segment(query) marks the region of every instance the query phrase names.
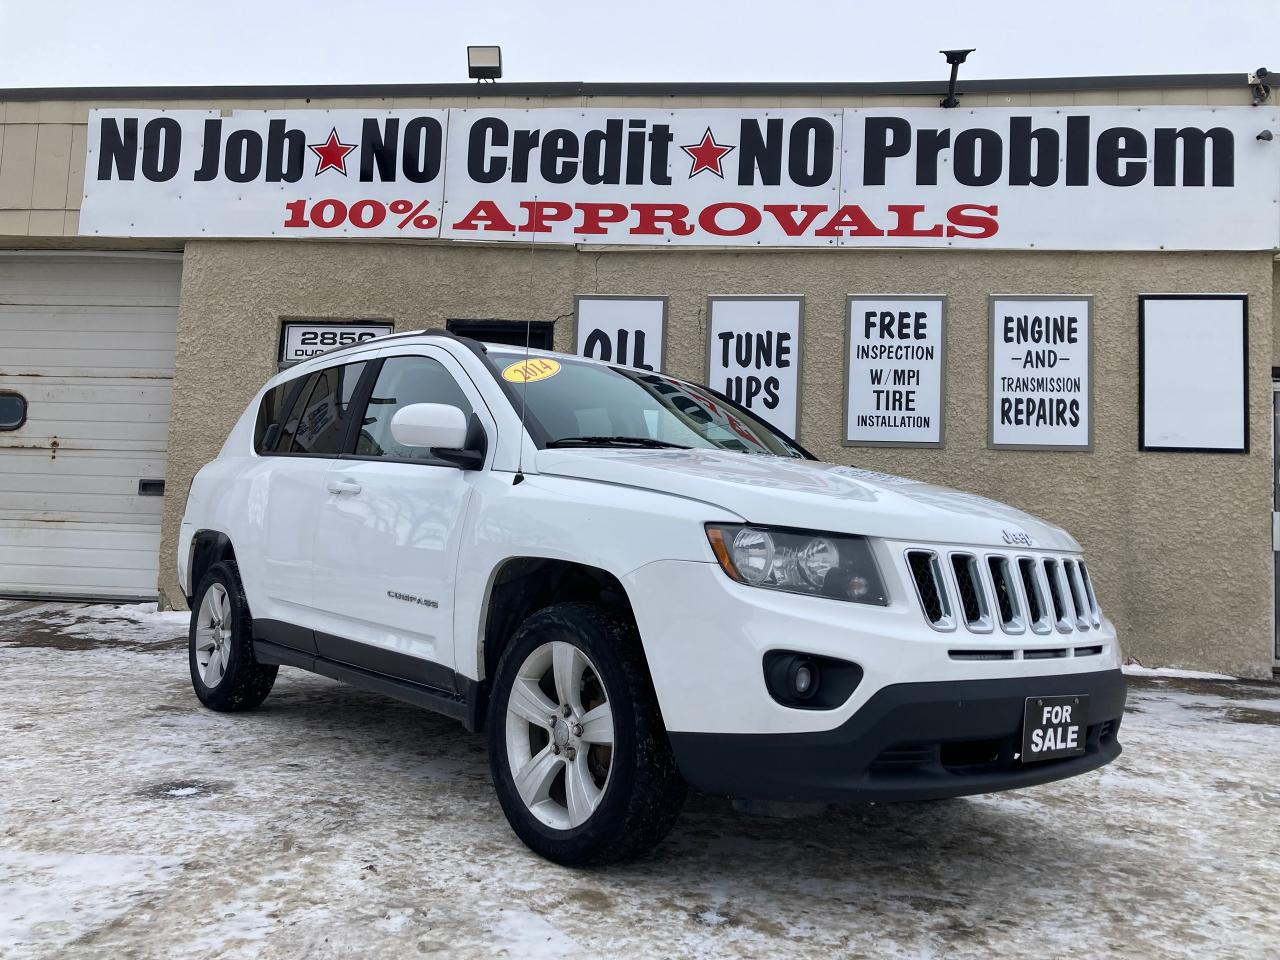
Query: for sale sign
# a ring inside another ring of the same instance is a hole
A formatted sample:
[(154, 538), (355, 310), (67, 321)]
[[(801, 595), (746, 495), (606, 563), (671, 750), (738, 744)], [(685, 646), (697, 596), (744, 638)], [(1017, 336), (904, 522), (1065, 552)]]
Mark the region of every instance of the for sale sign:
[(937, 446), (942, 444), (944, 321), (944, 297), (852, 297), (848, 298), (845, 445), (906, 445)]
[(990, 442), (993, 447), (1065, 449), (1090, 449), (1092, 442), (1091, 417), (1091, 297), (1036, 296), (1036, 297), (991, 297)]
[(1280, 126), (1280, 112), (1273, 108), (1153, 107), (921, 109), (619, 109), (532, 109), (201, 111), (96, 110), (90, 113), (81, 234), (128, 236), (390, 236), (492, 241), (667, 245), (1092, 249), (1271, 249), (1280, 242), (1275, 148), (1257, 137), (1258, 129)]

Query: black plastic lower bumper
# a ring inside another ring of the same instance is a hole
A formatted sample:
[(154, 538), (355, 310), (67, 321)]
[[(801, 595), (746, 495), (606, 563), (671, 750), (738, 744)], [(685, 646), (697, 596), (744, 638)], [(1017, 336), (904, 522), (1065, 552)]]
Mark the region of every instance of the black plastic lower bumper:
[[(679, 768), (692, 787), (706, 793), (774, 801), (885, 802), (932, 799), (998, 791), (1045, 783), (1093, 770), (1115, 759), (1122, 752), (1117, 737), (1126, 699), (1126, 684), (1119, 669), (1092, 673), (1023, 678), (898, 684), (882, 688), (842, 726), (824, 732), (792, 734), (736, 734), (670, 733)], [(1018, 759), (1026, 697), (1088, 694), (1090, 698), (1085, 755), (1027, 764)]]

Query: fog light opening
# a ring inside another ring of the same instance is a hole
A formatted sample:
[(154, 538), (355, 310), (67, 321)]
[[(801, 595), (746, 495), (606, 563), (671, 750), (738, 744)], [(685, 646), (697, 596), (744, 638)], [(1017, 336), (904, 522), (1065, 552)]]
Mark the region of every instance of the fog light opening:
[(861, 680), (863, 674), (860, 665), (835, 658), (795, 651), (775, 650), (766, 653), (763, 658), (764, 678), (769, 694), (777, 703), (790, 708), (808, 710), (827, 710), (836, 708), (846, 702)]
[(820, 673), (816, 664), (808, 660), (796, 659), (791, 664), (788, 670), (788, 688), (794, 698), (801, 701), (811, 699), (817, 692), (820, 681)]

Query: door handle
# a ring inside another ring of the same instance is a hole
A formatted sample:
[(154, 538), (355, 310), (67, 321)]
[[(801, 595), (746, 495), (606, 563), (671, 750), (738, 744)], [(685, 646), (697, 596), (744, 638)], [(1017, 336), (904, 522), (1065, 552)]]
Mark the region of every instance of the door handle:
[(358, 494), (362, 489), (360, 484), (353, 480), (346, 478), (341, 478), (328, 481), (327, 488), (330, 493), (337, 494), (349, 493), (352, 494)]

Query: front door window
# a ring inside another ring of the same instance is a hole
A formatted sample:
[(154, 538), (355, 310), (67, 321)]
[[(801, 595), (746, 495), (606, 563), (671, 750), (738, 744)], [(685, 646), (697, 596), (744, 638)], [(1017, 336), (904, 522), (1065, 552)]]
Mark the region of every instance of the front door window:
[(429, 449), (404, 447), (395, 441), (390, 428), (392, 418), (399, 409), (410, 404), (427, 403), (451, 405), (459, 408), (469, 417), (472, 411), (471, 405), (456, 381), (439, 361), (424, 356), (406, 355), (385, 359), (373, 388), (357, 440), (355, 456), (430, 461), (433, 457)]

